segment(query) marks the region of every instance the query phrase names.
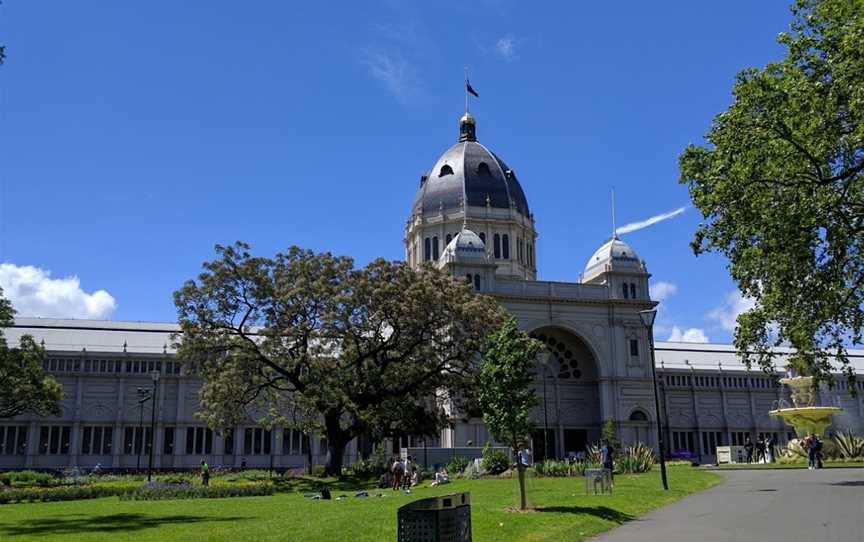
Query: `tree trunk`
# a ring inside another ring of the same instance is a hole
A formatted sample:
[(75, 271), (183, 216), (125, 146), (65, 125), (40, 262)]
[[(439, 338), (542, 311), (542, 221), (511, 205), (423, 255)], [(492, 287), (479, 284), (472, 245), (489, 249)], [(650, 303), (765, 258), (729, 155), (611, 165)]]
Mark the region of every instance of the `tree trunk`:
[(517, 468), (518, 478), (520, 489), (520, 510), (525, 510), (527, 507), (526, 491), (525, 482), (525, 466), (519, 461), (517, 455)]
[(325, 414), (325, 433), (327, 440), (327, 447), (329, 455), (324, 472), (325, 476), (338, 477), (342, 477), (342, 471), (344, 451), (352, 436), (341, 427), (342, 411), (336, 412), (332, 411)]

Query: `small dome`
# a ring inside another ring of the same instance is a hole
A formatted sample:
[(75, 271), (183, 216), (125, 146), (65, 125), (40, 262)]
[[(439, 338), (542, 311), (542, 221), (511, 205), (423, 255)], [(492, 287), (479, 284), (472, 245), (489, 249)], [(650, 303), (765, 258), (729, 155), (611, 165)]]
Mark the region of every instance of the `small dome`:
[(451, 263), (488, 263), (489, 259), (485, 245), (482, 240), (477, 234), (470, 230), (463, 228), (450, 242), (445, 248), (439, 260), (441, 264)]
[(583, 276), (583, 280), (587, 280), (594, 277), (607, 270), (644, 272), (645, 268), (644, 263), (632, 248), (626, 242), (615, 236), (601, 246), (592, 256), (586, 265)]

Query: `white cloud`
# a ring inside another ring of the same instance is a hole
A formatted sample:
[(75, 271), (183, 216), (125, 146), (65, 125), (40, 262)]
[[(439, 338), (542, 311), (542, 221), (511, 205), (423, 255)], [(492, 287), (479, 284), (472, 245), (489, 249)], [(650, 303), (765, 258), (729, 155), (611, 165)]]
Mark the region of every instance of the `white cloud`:
[(736, 290), (727, 294), (725, 301), (722, 305), (713, 309), (706, 315), (709, 320), (716, 321), (725, 330), (730, 331), (734, 331), (738, 315), (751, 309), (755, 306), (755, 301), (751, 298), (744, 296), (740, 291)]
[(507, 61), (514, 59), (516, 54), (515, 43), (515, 38), (511, 35), (507, 35), (498, 39), (495, 44), (494, 49), (495, 55), (500, 59)]
[(418, 90), (420, 83), (415, 69), (411, 63), (407, 61), (398, 49), (370, 49), (364, 52), (361, 60), (371, 76), (379, 81), (390, 94), (403, 103), (409, 100)]
[(670, 336), (667, 340), (671, 342), (703, 343), (707, 343), (710, 341), (701, 328), (690, 328), (683, 330), (676, 326), (673, 326)]
[(50, 277), (50, 271), (32, 266), (19, 266), (9, 263), (2, 263), (0, 267), (0, 285), (19, 316), (67, 318), (102, 319), (110, 318), (116, 308), (116, 300), (104, 289), (87, 294), (81, 287), (77, 275), (56, 279)]
[(619, 234), (624, 234), (643, 229), (654, 224), (670, 219), (683, 213), (688, 207), (684, 206), (669, 212), (660, 214), (639, 222), (630, 223), (617, 228), (616, 231)]
[(667, 282), (660, 281), (652, 284), (649, 287), (649, 291), (651, 299), (656, 301), (661, 302), (677, 293), (678, 288), (676, 284)]

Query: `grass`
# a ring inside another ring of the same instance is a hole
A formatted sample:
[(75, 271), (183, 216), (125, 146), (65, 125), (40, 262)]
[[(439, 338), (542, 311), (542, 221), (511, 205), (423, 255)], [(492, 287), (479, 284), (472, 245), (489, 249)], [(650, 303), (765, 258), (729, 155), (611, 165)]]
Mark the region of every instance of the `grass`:
[[(439, 488), (419, 487), (410, 495), (388, 490), (373, 490), (369, 498), (353, 497), (355, 487), (331, 486), (333, 497), (348, 496), (340, 500), (323, 501), (306, 499), (301, 494), (312, 487), (300, 479), (290, 492), (266, 497), (172, 501), (130, 502), (110, 498), (81, 501), (6, 505), (0, 508), (0, 541), (56, 541), (235, 541), (316, 540), (366, 542), (396, 540), (396, 512), (399, 507), (418, 498), (454, 492), (471, 492), (473, 536), (477, 541), (535, 541), (582, 540), (636, 518), (651, 510), (718, 483), (721, 479), (718, 474), (688, 467), (669, 468), (670, 492), (661, 490), (658, 470), (648, 474), (616, 476), (615, 494), (611, 496), (585, 496), (583, 478), (533, 478), (528, 481), (529, 501), (535, 511), (520, 513), (507, 511), (518, 503), (518, 483), (509, 479), (489, 479), (455, 482)], [(386, 497), (374, 497), (381, 492)]]

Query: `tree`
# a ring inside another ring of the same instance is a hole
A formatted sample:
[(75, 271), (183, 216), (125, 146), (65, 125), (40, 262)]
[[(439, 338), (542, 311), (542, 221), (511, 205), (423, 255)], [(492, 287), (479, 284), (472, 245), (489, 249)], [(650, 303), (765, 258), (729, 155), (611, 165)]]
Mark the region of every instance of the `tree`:
[(614, 420), (610, 415), (607, 419), (601, 429), (601, 440), (608, 443), (616, 450), (620, 450), (621, 446), (620, 441), (617, 436)]
[(756, 362), (766, 371), (773, 370), (773, 345), (790, 344), (795, 351), (790, 364), (820, 381), (829, 380), (832, 356), (836, 356), (848, 377), (855, 378), (846, 353), (847, 345), (861, 345), (864, 326), (864, 78), (864, 2), (857, 0), (799, 0), (792, 8), (791, 32), (779, 34), (779, 42), (788, 49), (785, 58), (762, 69), (750, 68), (738, 73), (731, 107), (714, 118), (705, 146), (688, 145), (679, 158), (681, 182), (688, 186), (692, 200), (706, 220), (699, 227), (692, 245), (696, 255), (714, 250), (728, 257), (730, 273), (743, 294), (753, 300), (756, 306), (738, 317), (734, 343), (748, 365)]
[(329, 475), (340, 475), (345, 446), (361, 433), (372, 437), (409, 431), (418, 436), (435, 432), (446, 421), (440, 404), (441, 394), (455, 391), (454, 397), (471, 386), (485, 338), (501, 319), (501, 309), (492, 298), (474, 293), (469, 286), (429, 266), (415, 271), (404, 263), (375, 260), (362, 269), (354, 269), (352, 259), (293, 247), (271, 258), (252, 256), (247, 245), (239, 242), (230, 247), (217, 246), (218, 259), (205, 263), (203, 273), (174, 293), (182, 334), (177, 357), (202, 375), (204, 382), (200, 395), (202, 415), (212, 427), (226, 427), (239, 415), (278, 420), (294, 409), (315, 413), (328, 445), (329, 458), (325, 471)]
[(516, 464), (520, 491), (520, 510), (526, 509), (525, 466), (519, 458), (519, 452), (533, 429), (529, 411), (539, 402), (533, 388), (535, 357), (543, 344), (518, 329), (516, 319), (511, 317), (490, 335), (480, 370), (478, 396), (485, 424), (495, 441), (509, 444), (517, 458)]
[(46, 375), (43, 369), (44, 349), (29, 335), (21, 336), (18, 348), (10, 348), (3, 334), (2, 330), (13, 325), (15, 312), (9, 300), (4, 297), (2, 288), (0, 288), (0, 419), (9, 418), (28, 413), (40, 416), (60, 416), (62, 412), (59, 402), (63, 399), (63, 387), (52, 376)]

